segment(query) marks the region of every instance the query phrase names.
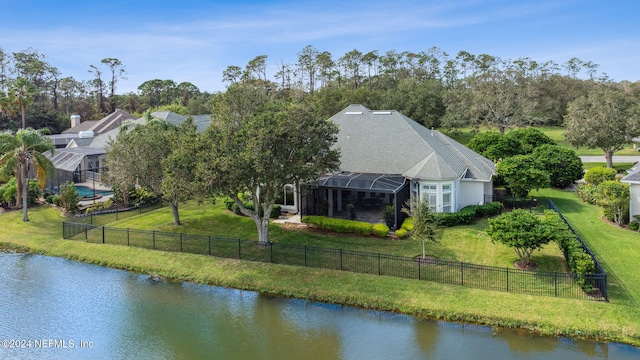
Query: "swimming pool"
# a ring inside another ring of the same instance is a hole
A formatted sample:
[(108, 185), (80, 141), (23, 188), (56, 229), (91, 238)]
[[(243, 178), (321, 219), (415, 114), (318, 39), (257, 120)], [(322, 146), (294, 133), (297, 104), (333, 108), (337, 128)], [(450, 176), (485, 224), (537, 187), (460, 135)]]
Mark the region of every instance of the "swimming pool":
[[(76, 188), (78, 193), (79, 197), (92, 196), (94, 195), (94, 190), (88, 187), (79, 185), (75, 185)], [(113, 194), (113, 191), (109, 190), (95, 190), (95, 194), (104, 196), (105, 195), (109, 195)]]

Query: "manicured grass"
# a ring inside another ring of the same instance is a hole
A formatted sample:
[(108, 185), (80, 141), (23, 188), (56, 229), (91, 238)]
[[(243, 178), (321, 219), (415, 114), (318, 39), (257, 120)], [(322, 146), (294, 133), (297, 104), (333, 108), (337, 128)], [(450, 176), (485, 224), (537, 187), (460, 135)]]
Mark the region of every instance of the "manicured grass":
[[(611, 303), (528, 295), (475, 289), (459, 286), (381, 276), (375, 276), (309, 268), (239, 261), (182, 253), (173, 253), (112, 245), (101, 245), (61, 239), (60, 212), (48, 207), (30, 209), (30, 222), (22, 224), (20, 212), (0, 214), (3, 230), (0, 234), (0, 247), (23, 248), (35, 253), (65, 257), (91, 263), (146, 273), (153, 273), (171, 279), (260, 291), (268, 294), (351, 305), (366, 308), (392, 311), (427, 317), (531, 330), (542, 334), (610, 340), (640, 345), (640, 308), (628, 300), (637, 299), (637, 291), (614, 291)], [(623, 284), (638, 284), (634, 277), (626, 278), (635, 269), (636, 259), (626, 262), (627, 247), (610, 246), (606, 251), (599, 249), (600, 254)], [(574, 203), (573, 195), (550, 191), (537, 194), (557, 199), (562, 209), (576, 217), (593, 215)], [(606, 244), (610, 231), (601, 235)], [(599, 217), (587, 221), (600, 221)]]
[(546, 189), (535, 192), (534, 196), (551, 199), (561, 210), (563, 214), (593, 251), (609, 276), (609, 289), (611, 301), (625, 303), (637, 307), (640, 303), (640, 272), (637, 268), (640, 264), (640, 233), (621, 228), (604, 220), (599, 207), (581, 202), (573, 192)]
[[(604, 155), (604, 152), (600, 149), (589, 149), (584, 147), (576, 148), (568, 143), (565, 139), (564, 136), (565, 129), (561, 127), (554, 127), (544, 126), (542, 127), (536, 127), (556, 142), (559, 145), (574, 150), (578, 156), (600, 155)], [(471, 128), (464, 128), (450, 135), (450, 136), (457, 141), (465, 145), (475, 136), (475, 130)], [(634, 149), (632, 144), (628, 144), (621, 150), (616, 152), (614, 155), (639, 155), (638, 150)], [(484, 129), (484, 128), (479, 131), (488, 131), (491, 129)]]
[[(108, 226), (136, 229), (177, 232), (245, 239), (257, 239), (257, 233), (254, 221), (227, 211), (221, 203), (202, 205), (192, 202), (181, 207), (180, 214), (185, 224), (177, 227), (172, 225), (171, 211), (166, 207), (149, 213), (108, 224)], [(438, 229), (438, 243), (427, 243), (426, 253), (439, 259), (484, 265), (513, 268), (513, 264), (518, 258), (513, 250), (502, 244), (493, 244), (485, 231), (488, 226), (487, 220), (483, 219), (472, 225)], [(343, 235), (326, 235), (299, 229), (285, 229), (278, 225), (272, 224), (270, 228), (270, 238), (272, 242), (359, 251), (411, 257), (421, 255), (421, 245), (418, 241), (384, 239), (373, 237), (363, 237)], [(555, 242), (547, 245), (539, 252), (534, 253), (533, 260), (541, 265), (540, 270), (549, 271), (564, 271), (564, 257)]]

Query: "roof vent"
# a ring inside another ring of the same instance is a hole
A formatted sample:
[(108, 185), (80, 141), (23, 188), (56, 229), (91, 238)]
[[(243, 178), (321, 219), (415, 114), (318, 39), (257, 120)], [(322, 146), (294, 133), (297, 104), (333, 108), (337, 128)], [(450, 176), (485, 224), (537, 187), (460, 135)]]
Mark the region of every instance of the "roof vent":
[(374, 110), (373, 115), (390, 115), (393, 113), (390, 111), (375, 111)]
[(94, 136), (94, 132), (90, 130), (86, 131), (81, 131), (78, 133), (78, 137), (81, 138), (93, 138)]
[(361, 115), (364, 113), (361, 111), (352, 111), (348, 112), (345, 112), (345, 115)]

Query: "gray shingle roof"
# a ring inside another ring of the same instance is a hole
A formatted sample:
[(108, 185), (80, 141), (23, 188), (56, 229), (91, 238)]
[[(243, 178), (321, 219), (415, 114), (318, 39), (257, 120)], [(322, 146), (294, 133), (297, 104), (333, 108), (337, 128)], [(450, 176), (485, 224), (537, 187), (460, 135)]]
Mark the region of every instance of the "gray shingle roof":
[(635, 166), (631, 169), (630, 169), (628, 174), (620, 180), (621, 182), (630, 183), (635, 183), (640, 184), (640, 167)]
[(93, 131), (95, 135), (98, 135), (107, 132), (116, 128), (120, 127), (123, 122), (129, 120), (135, 119), (132, 115), (121, 109), (117, 109), (113, 112), (102, 119), (98, 121), (86, 121), (81, 123), (77, 126), (64, 131), (63, 133), (78, 133), (81, 131)]
[(338, 140), (336, 146), (341, 150), (341, 171), (382, 174), (400, 174), (411, 179), (438, 180), (447, 180), (459, 178), (489, 181), (495, 172), (495, 164), (491, 161), (436, 130), (430, 130), (396, 111), (372, 111), (361, 105), (351, 105), (329, 119), (339, 126)]
[[(176, 126), (186, 120), (188, 116), (179, 115), (179, 114), (168, 111), (157, 111), (151, 114), (154, 117), (165, 120)], [(203, 132), (209, 125), (211, 121), (211, 115), (205, 115), (190, 115), (193, 119), (198, 131)]]

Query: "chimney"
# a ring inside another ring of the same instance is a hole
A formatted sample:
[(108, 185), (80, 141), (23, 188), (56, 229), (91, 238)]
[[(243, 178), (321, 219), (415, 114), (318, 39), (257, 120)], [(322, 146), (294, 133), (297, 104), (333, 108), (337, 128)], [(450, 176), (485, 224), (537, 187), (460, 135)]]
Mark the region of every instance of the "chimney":
[(71, 122), (71, 128), (73, 128), (79, 125), (80, 123), (81, 116), (76, 114), (70, 116)]

